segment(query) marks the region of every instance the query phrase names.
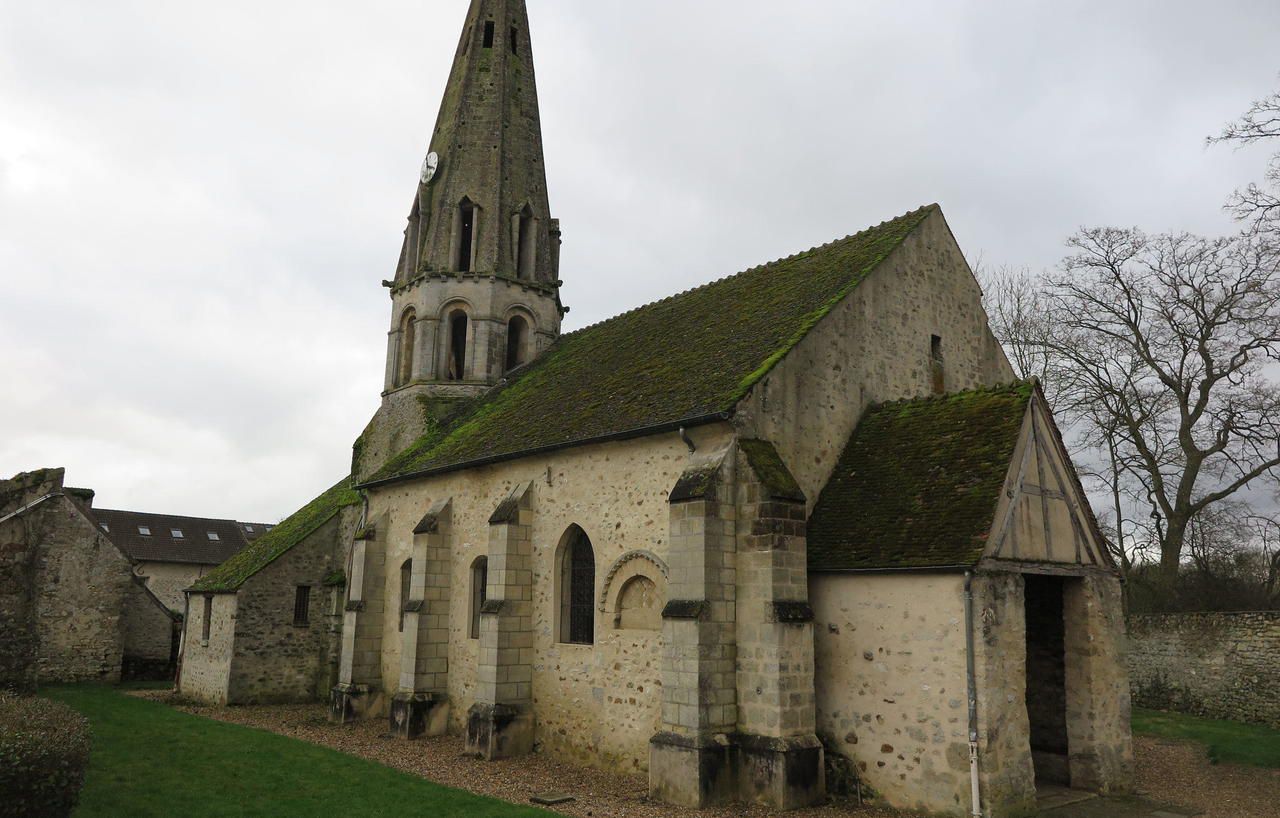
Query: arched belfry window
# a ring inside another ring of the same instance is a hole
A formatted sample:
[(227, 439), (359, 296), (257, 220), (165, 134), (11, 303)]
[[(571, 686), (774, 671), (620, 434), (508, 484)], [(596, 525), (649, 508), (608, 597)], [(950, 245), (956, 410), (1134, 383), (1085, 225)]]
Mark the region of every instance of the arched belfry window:
[(469, 319), (467, 313), (461, 309), (456, 309), (450, 312), (447, 323), (447, 329), (449, 341), (447, 349), (446, 374), (446, 380), (464, 380), (466, 375), (467, 344), (469, 329)]
[(566, 533), (561, 553), (560, 576), (560, 642), (576, 644), (590, 644), (594, 643), (595, 607), (595, 560), (592, 545), (586, 533), (575, 524)]
[(416, 345), (416, 312), (411, 308), (405, 311), (401, 320), (397, 353), (395, 386), (399, 387), (408, 384), (413, 376)]
[(525, 363), (528, 358), (527, 350), (529, 331), (528, 322), (522, 317), (518, 315), (512, 317), (508, 323), (507, 330), (507, 346), (505, 370), (509, 371)]
[(480, 635), (480, 616), (482, 608), (487, 598), (487, 557), (481, 556), (474, 560), (471, 571), (471, 599), (469, 621), (469, 636), (473, 639), (478, 639)]
[(459, 272), (471, 272), (474, 268), (475, 262), (476, 239), (478, 231), (480, 208), (468, 198), (464, 197), (459, 204), (455, 214), (453, 237), (453, 249), (454, 269)]
[(537, 221), (530, 206), (526, 204), (523, 209), (513, 216), (512, 237), (515, 254), (515, 263), (516, 274), (519, 279), (533, 279), (536, 268), (537, 244)]

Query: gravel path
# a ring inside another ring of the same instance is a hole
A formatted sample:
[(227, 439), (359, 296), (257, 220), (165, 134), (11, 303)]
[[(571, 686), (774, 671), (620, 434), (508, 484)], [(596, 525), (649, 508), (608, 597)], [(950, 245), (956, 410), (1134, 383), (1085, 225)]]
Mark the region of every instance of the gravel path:
[(1141, 794), (1156, 800), (1203, 810), (1205, 818), (1280, 818), (1280, 770), (1228, 765), (1213, 765), (1208, 762), (1206, 751), (1200, 745), (1135, 735), (1136, 773), (1136, 787)]
[[(732, 816), (765, 816), (774, 814), (761, 806), (706, 810), (679, 808), (647, 800), (647, 779), (642, 775), (617, 775), (557, 761), (541, 754), (497, 762), (484, 762), (465, 756), (461, 737), (443, 737), (407, 742), (388, 737), (385, 721), (366, 721), (340, 727), (328, 723), (323, 704), (218, 708), (175, 703), (170, 693), (159, 691), (135, 691), (130, 694), (166, 703), (191, 714), (270, 731), (369, 759), (443, 785), (528, 806), (531, 795), (559, 792), (572, 794), (577, 800), (553, 809), (569, 816), (623, 816), (627, 818), (716, 818)], [(883, 808), (861, 807), (852, 802), (787, 813), (798, 818), (851, 818), (905, 818), (911, 814)]]
[[(138, 691), (131, 694), (167, 703), (195, 715), (270, 731), (369, 759), (444, 785), (524, 805), (536, 794), (566, 791), (578, 800), (555, 808), (561, 814), (573, 816), (620, 816), (631, 818), (716, 818), (731, 816), (764, 816), (774, 814), (761, 806), (703, 810), (680, 808), (648, 801), (645, 776), (613, 774), (561, 762), (541, 754), (487, 764), (464, 755), (462, 738), (449, 736), (406, 743), (389, 737), (385, 723), (373, 720), (339, 727), (328, 723), (323, 704), (219, 708), (178, 704), (168, 692)], [(1209, 764), (1203, 749), (1197, 745), (1139, 736), (1134, 738), (1137, 762), (1136, 787), (1141, 794), (1160, 801), (1202, 809), (1206, 818), (1280, 818), (1280, 770)], [(904, 818), (912, 814), (873, 806), (859, 808), (855, 803), (840, 803), (789, 813), (799, 818), (825, 818), (837, 816), (864, 818)]]

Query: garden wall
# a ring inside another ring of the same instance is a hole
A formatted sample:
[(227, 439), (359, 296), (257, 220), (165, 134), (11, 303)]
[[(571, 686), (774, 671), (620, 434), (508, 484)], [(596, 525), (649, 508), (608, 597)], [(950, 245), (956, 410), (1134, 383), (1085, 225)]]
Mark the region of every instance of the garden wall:
[(1171, 710), (1221, 719), (1269, 725), (1280, 729), (1280, 611), (1245, 613), (1196, 613), (1132, 615), (1129, 619), (1130, 642), (1129, 661), (1133, 699), (1135, 706)]

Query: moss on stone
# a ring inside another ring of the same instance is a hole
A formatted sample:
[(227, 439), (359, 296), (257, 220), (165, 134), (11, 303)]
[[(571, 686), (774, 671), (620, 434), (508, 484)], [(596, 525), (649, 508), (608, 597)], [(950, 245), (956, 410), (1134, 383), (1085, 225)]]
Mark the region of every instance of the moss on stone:
[(334, 517), (344, 508), (361, 503), (361, 495), (351, 487), (352, 479), (348, 476), (292, 515), (255, 540), (251, 544), (206, 575), (192, 586), (191, 591), (222, 593), (238, 590), (246, 581), (297, 545)]
[(712, 283), (623, 314), (602, 323), (565, 336), (509, 384), (482, 395), (391, 460), (369, 482), (394, 479), (456, 467), (477, 461), (512, 457), (535, 450), (565, 446), (648, 429), (727, 416), (749, 391), (826, 315), (906, 239), (937, 207), (928, 206), (847, 238)]
[(810, 570), (845, 570), (974, 566), (983, 553), (1001, 491), (1011, 463), (1034, 387), (1027, 382), (873, 407), (858, 424), (808, 522), (808, 554)]
[(806, 498), (796, 479), (787, 467), (771, 442), (757, 439), (739, 440), (739, 445), (757, 477), (765, 487), (773, 499), (805, 502)]

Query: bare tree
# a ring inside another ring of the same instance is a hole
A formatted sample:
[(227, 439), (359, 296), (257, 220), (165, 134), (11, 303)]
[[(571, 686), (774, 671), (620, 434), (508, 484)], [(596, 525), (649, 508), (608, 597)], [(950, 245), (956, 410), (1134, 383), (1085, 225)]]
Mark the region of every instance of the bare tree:
[[(1228, 207), (1241, 221), (1251, 221), (1256, 229), (1280, 230), (1280, 151), (1272, 155), (1265, 176), (1268, 189), (1255, 183), (1236, 192), (1228, 202)], [(1241, 147), (1274, 140), (1280, 143), (1280, 91), (1253, 103), (1239, 119), (1227, 125), (1219, 135), (1208, 139), (1209, 144), (1231, 143)]]
[(1118, 468), (1138, 481), (1154, 514), (1160, 545), (1162, 575), (1176, 576), (1191, 519), (1280, 467), (1280, 391), (1264, 376), (1264, 363), (1280, 358), (1280, 258), (1271, 243), (1250, 235), (1215, 240), (1186, 235), (1148, 236), (1136, 230), (1087, 229), (1068, 241), (1076, 253), (1067, 259), (1060, 273), (1048, 277), (1045, 298), (1050, 331), (1044, 343), (1048, 366), (1046, 379), (1055, 382), (1062, 410), (1081, 418), (1115, 448)]

